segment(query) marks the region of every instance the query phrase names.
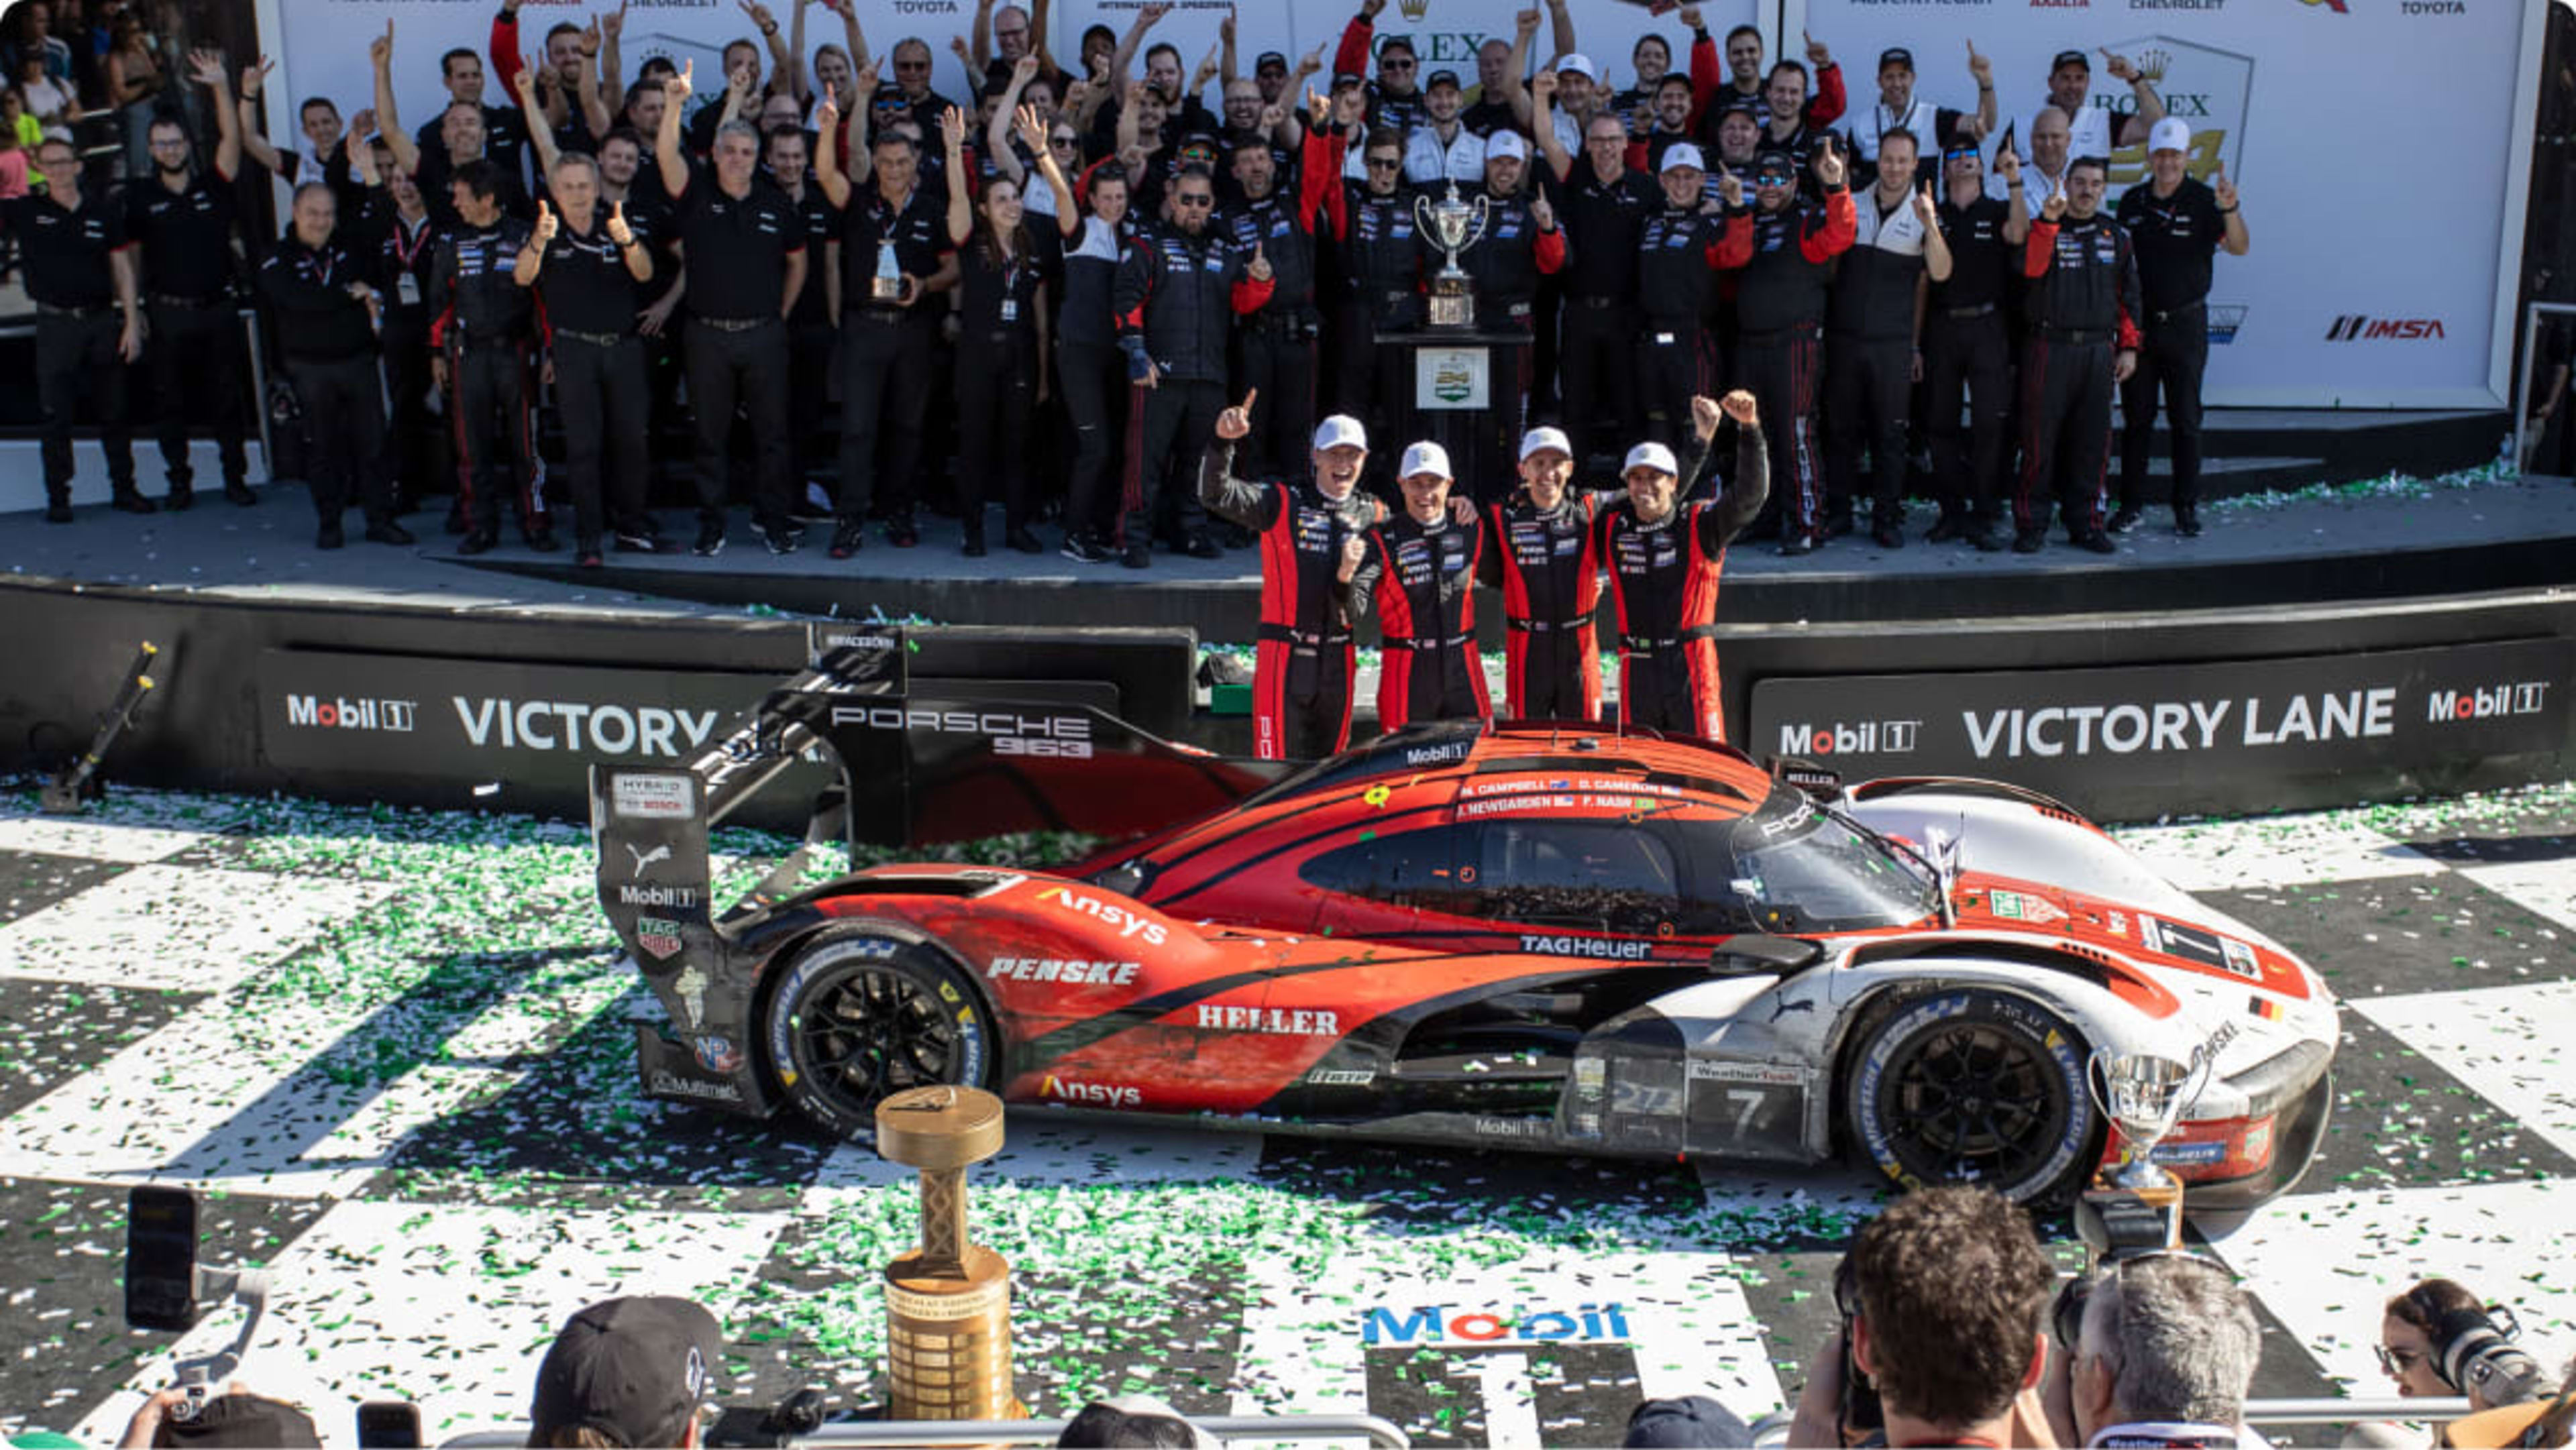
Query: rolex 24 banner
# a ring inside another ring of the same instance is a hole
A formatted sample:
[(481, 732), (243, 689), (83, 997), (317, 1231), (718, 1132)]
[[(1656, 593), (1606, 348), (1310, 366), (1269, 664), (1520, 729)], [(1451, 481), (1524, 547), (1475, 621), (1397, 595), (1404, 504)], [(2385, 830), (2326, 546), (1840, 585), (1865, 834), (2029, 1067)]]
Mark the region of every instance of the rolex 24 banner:
[[(2515, 107), (2523, 72), (2538, 64), (2523, 0), (1805, 0), (1805, 26), (1848, 66), (1854, 120), (1871, 121), (1876, 56), (1891, 45), (1913, 50), (1919, 94), (1954, 109), (1973, 110), (1977, 96), (1965, 64), (1968, 42), (1993, 59), (2000, 115), (2026, 158), (2031, 115), (2047, 100), (2051, 58), (2071, 49), (2091, 58), (2089, 105), (2129, 111), (2131, 88), (2109, 75), (2104, 51), (2128, 57), (2195, 136), (2187, 168), (2204, 181), (2221, 169), (2238, 182), (2252, 245), (2248, 257), (2217, 256), (2209, 317), (2208, 403), (2262, 406), (2498, 406), (2502, 380), (2491, 372), (2499, 283), (2509, 303), (2517, 279), (2499, 273), (2500, 244), (2524, 183), (2512, 167), (2533, 120)], [(2389, 76), (2443, 76), (2440, 104), (2385, 108)], [(2144, 147), (2132, 145), (2112, 155), (2112, 195), (2144, 178)], [(2364, 173), (2406, 178), (2397, 196), (2368, 200), (2355, 189)]]

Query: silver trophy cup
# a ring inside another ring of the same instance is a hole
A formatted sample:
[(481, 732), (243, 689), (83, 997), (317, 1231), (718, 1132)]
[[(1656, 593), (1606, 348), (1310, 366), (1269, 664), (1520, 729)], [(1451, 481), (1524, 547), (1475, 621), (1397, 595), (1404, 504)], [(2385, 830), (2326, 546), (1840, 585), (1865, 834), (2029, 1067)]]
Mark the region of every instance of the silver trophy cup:
[(2190, 1063), (2150, 1054), (2109, 1055), (2097, 1048), (2088, 1063), (2087, 1086), (2096, 1103), (2129, 1146), (2124, 1164), (2108, 1180), (2113, 1188), (2136, 1190), (2172, 1187), (2179, 1183), (2171, 1173), (2151, 1162), (2154, 1145), (2170, 1133), (2205, 1078), (2210, 1059), (2198, 1052)]
[(1460, 195), (1454, 179), (1436, 204), (1427, 194), (1415, 197), (1416, 220), (1424, 235), (1444, 254), (1445, 266), (1431, 278), (1428, 322), (1434, 328), (1463, 330), (1473, 327), (1474, 313), (1471, 278), (1459, 267), (1459, 255), (1482, 239), (1490, 221), (1491, 199), (1480, 192), (1471, 203)]

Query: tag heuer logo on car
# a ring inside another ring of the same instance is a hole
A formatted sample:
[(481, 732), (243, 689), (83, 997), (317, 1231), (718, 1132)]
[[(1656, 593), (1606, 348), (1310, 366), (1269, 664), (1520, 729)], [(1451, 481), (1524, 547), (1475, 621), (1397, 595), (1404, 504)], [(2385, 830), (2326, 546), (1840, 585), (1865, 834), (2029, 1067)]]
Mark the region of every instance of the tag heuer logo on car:
[(659, 960), (667, 960), (683, 949), (682, 928), (678, 922), (654, 917), (639, 917), (636, 922), (637, 947)]

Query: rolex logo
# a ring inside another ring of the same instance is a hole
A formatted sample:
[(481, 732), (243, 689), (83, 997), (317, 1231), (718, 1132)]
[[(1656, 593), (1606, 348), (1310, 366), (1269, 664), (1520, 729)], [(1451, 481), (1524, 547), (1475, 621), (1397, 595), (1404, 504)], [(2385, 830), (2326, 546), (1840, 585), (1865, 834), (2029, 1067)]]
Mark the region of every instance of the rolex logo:
[(1408, 21), (1418, 23), (1424, 19), (1428, 11), (1430, 0), (1398, 0), (1398, 7), (1401, 13)]
[(2135, 64), (2140, 76), (2152, 84), (2160, 84), (2168, 72), (2172, 61), (2171, 53), (2160, 49), (2152, 49), (2141, 52), (2137, 57)]

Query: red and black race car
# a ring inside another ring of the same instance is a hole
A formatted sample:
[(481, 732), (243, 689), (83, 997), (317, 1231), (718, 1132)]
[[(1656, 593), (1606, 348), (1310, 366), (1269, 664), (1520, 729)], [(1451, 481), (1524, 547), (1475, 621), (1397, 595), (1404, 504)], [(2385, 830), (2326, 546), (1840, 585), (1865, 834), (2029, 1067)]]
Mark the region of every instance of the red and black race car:
[[(2288, 1188), (2312, 1158), (2328, 1113), (2336, 1008), (2318, 976), (2274, 942), (2167, 884), (2071, 809), (2010, 785), (1951, 778), (1797, 785), (1722, 745), (1555, 724), (1427, 724), (1288, 774), (1171, 746), (1090, 708), (921, 699), (840, 655), (773, 692), (724, 745), (682, 770), (597, 766), (593, 792), (602, 904), (671, 1020), (637, 1029), (646, 1093), (761, 1116), (788, 1104), (828, 1132), (864, 1139), (880, 1098), (920, 1083), (977, 1083), (1016, 1104), (1192, 1124), (1533, 1150), (1811, 1163), (1850, 1153), (1904, 1182), (1979, 1181), (2021, 1199), (2064, 1196), (2118, 1150), (2087, 1087), (2090, 1055), (2144, 1053), (2210, 1065), (2205, 1084), (2154, 1156), (2188, 1184), (2195, 1209), (2244, 1207)], [(767, 888), (723, 912), (711, 901), (707, 829), (801, 754), (827, 755), (871, 803), (849, 822), (828, 802), (810, 839), (1077, 826), (1129, 838), (1095, 859), (1052, 873), (937, 864), (876, 867), (794, 895)]]

